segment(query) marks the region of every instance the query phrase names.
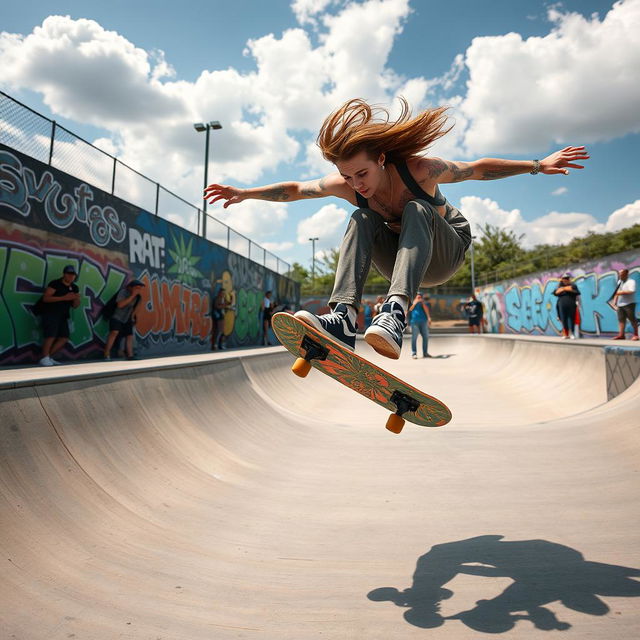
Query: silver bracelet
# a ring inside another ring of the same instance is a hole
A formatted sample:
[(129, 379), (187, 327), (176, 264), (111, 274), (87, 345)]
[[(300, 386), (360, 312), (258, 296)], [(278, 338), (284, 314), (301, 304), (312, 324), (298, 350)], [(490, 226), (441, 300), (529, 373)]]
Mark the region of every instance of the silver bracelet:
[(531, 175), (536, 175), (539, 173), (540, 169), (540, 162), (538, 159), (534, 159), (533, 162), (533, 168), (530, 172)]

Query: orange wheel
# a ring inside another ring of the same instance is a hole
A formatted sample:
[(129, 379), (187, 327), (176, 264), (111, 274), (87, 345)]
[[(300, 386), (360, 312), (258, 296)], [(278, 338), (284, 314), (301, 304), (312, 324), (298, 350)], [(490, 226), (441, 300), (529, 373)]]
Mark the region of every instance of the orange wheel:
[(311, 365), (308, 361), (303, 358), (297, 358), (292, 367), (292, 372), (298, 376), (303, 378), (307, 376), (307, 375), (311, 369)]
[(405, 421), (402, 417), (395, 414), (391, 414), (388, 419), (386, 424), (386, 428), (392, 432), (398, 434), (402, 431), (403, 427), (404, 427)]

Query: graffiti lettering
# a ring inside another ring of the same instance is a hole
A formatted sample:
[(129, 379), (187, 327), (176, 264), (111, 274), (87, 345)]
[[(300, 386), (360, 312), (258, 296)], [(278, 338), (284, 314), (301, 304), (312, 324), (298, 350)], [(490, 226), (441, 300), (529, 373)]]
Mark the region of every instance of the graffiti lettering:
[(142, 233), (130, 226), (129, 230), (130, 262), (149, 266), (153, 269), (164, 270), (165, 243), (165, 238), (146, 233)]
[(31, 168), (25, 167), (17, 157), (8, 151), (0, 150), (0, 205), (4, 205), (26, 218), (31, 214), (31, 200), (43, 203), (46, 217), (57, 229), (66, 229), (76, 221), (87, 225), (92, 240), (97, 246), (104, 247), (111, 241), (118, 243), (123, 242), (126, 236), (126, 223), (120, 220), (117, 212), (113, 207), (87, 206), (94, 200), (94, 194), (90, 187), (84, 183), (75, 189), (73, 195), (63, 192), (63, 187), (49, 171), (43, 171), (39, 181)]
[(265, 270), (259, 266), (247, 259), (234, 253), (230, 253), (228, 259), (229, 271), (234, 274), (234, 281), (237, 286), (242, 286), (249, 289), (260, 289), (264, 286)]
[(194, 339), (203, 343), (207, 341), (211, 333), (210, 298), (208, 293), (191, 288), (179, 281), (171, 281), (166, 278), (144, 272), (139, 278), (145, 285), (137, 314), (136, 332), (141, 338), (184, 337)]
[[(505, 288), (504, 284), (491, 285), (480, 290), (479, 297), (485, 306), (487, 331), (557, 335), (563, 330), (556, 310), (557, 298), (553, 294), (558, 285), (560, 273), (540, 278), (524, 279), (512, 283)], [(622, 265), (626, 265), (630, 273), (629, 277), (635, 279), (640, 291), (640, 260), (635, 256), (629, 256), (618, 263), (607, 258), (608, 265), (599, 262), (595, 268), (587, 264), (580, 274), (575, 274), (573, 280), (580, 292), (580, 330), (583, 334), (596, 336), (604, 334), (617, 332), (618, 324), (615, 308), (610, 301), (618, 279), (617, 269)]]
[(77, 352), (91, 346), (96, 339), (104, 340), (107, 330), (106, 322), (99, 315), (100, 308), (123, 285), (127, 272), (115, 265), (106, 265), (107, 274), (103, 275), (105, 268), (85, 256), (40, 252), (29, 246), (0, 246), (0, 273), (4, 274), (0, 296), (0, 314), (9, 321), (0, 323), (0, 354), (12, 349), (22, 351), (39, 345), (42, 340), (40, 323), (30, 310), (41, 295), (48, 282), (60, 276), (65, 264), (73, 264), (78, 272), (77, 284), (81, 295), (81, 306), (71, 312), (70, 346)]

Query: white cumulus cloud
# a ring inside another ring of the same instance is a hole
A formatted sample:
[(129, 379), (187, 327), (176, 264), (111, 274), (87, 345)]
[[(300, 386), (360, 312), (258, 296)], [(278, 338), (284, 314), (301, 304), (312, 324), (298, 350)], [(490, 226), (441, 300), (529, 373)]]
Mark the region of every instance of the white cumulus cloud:
[(566, 244), (575, 238), (586, 236), (590, 232), (602, 233), (619, 230), (640, 222), (640, 199), (611, 213), (605, 223), (600, 223), (592, 214), (576, 212), (551, 212), (531, 220), (525, 220), (519, 209), (505, 210), (495, 201), (489, 198), (481, 198), (477, 196), (466, 196), (461, 199), (461, 209), (471, 224), (474, 235), (480, 235), (480, 230), (486, 223), (514, 233), (518, 237), (523, 235), (522, 244), (526, 249), (541, 244)]
[(340, 245), (345, 229), (345, 222), (349, 214), (346, 210), (333, 204), (329, 204), (322, 207), (311, 216), (300, 221), (297, 227), (297, 241), (301, 244), (309, 243), (309, 238), (317, 237), (316, 248), (328, 250)]
[(640, 223), (640, 198), (632, 203), (630, 203), (614, 211), (609, 217), (605, 225), (606, 232), (612, 232)]
[(640, 83), (636, 74), (640, 64), (640, 0), (625, 0), (615, 3), (604, 17), (594, 15), (588, 18), (576, 13), (562, 13), (556, 8), (548, 12), (554, 27), (547, 36), (523, 39), (519, 33), (474, 38), (464, 57), (469, 74), (466, 95), (459, 109), (470, 122), (463, 141), (470, 154), (515, 153), (547, 148), (551, 144), (579, 144), (613, 139), (640, 130)]
[[(291, 167), (291, 179), (322, 175), (332, 170), (315, 148), (315, 136), (325, 115), (353, 96), (389, 104), (399, 95), (406, 95), (416, 111), (445, 96), (457, 123), (455, 129), (435, 145), (431, 152), (450, 159), (467, 159), (488, 154), (534, 152), (555, 143), (602, 141), (640, 130), (640, 82), (636, 81), (640, 58), (640, 0), (626, 0), (613, 4), (606, 14), (588, 17), (553, 9), (549, 10), (550, 30), (544, 37), (525, 38), (515, 33), (474, 39), (465, 52), (458, 53), (441, 77), (404, 77), (388, 66), (388, 56), (412, 11), (409, 0), (292, 0), (291, 7), (301, 27), (247, 41), (246, 54), (255, 65), (249, 70), (206, 68), (193, 82), (181, 80), (162, 51), (145, 49), (92, 20), (51, 15), (29, 34), (0, 33), (0, 86), (7, 91), (24, 89), (39, 92), (53, 113), (102, 128), (99, 146), (199, 206), (201, 202), (204, 136), (193, 131), (193, 122), (219, 120), (224, 128), (211, 134), (209, 182), (256, 185), (265, 173)], [(277, 243), (287, 217), (286, 205), (252, 201), (223, 210), (213, 206), (209, 212), (257, 242)], [(549, 224), (559, 238), (570, 231), (563, 223), (568, 218), (548, 219), (537, 225), (523, 221), (519, 211), (503, 212), (494, 201), (469, 201), (479, 219), (521, 221), (532, 239), (554, 241), (542, 227)], [(339, 245), (347, 212), (330, 204), (299, 224), (299, 237), (328, 236), (327, 248)], [(637, 202), (612, 213), (606, 225), (623, 225), (637, 217)], [(572, 223), (581, 232), (593, 222), (587, 214), (576, 213)], [(459, 89), (463, 73), (469, 74), (464, 92)], [(325, 225), (312, 230), (319, 214)]]
[(324, 11), (335, 0), (294, 0), (291, 7), (300, 25), (308, 24), (317, 25), (316, 16)]

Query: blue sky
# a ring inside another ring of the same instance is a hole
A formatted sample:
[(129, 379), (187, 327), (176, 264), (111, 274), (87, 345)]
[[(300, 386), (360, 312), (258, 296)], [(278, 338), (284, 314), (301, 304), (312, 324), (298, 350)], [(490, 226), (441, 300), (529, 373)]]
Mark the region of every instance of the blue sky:
[[(640, 38), (640, 0), (617, 2), (570, 0), (558, 3), (523, 0), (455, 0), (444, 3), (427, 0), (238, 0), (234, 2), (44, 2), (33, 0), (28, 3), (4, 3), (0, 9), (0, 88), (75, 131), (195, 204), (202, 188), (203, 138), (191, 128), (194, 121), (220, 119), (224, 130), (212, 133), (210, 180), (246, 186), (322, 175), (332, 170), (314, 150), (315, 134), (325, 115), (344, 101), (356, 96), (392, 106), (397, 95), (405, 95), (416, 110), (439, 104), (451, 104), (456, 129), (429, 153), (453, 160), (472, 160), (483, 156), (535, 159), (567, 144), (586, 144), (592, 156), (585, 170), (567, 176), (525, 176), (489, 182), (468, 182), (443, 187), (443, 192), (477, 227), (487, 221), (525, 235), (525, 243), (565, 242), (590, 230), (614, 230), (640, 221), (637, 157), (640, 135)], [(255, 201), (211, 213), (286, 260), (310, 263), (310, 236), (319, 236), (318, 252), (338, 245), (350, 212), (349, 204), (333, 198), (280, 205)]]

